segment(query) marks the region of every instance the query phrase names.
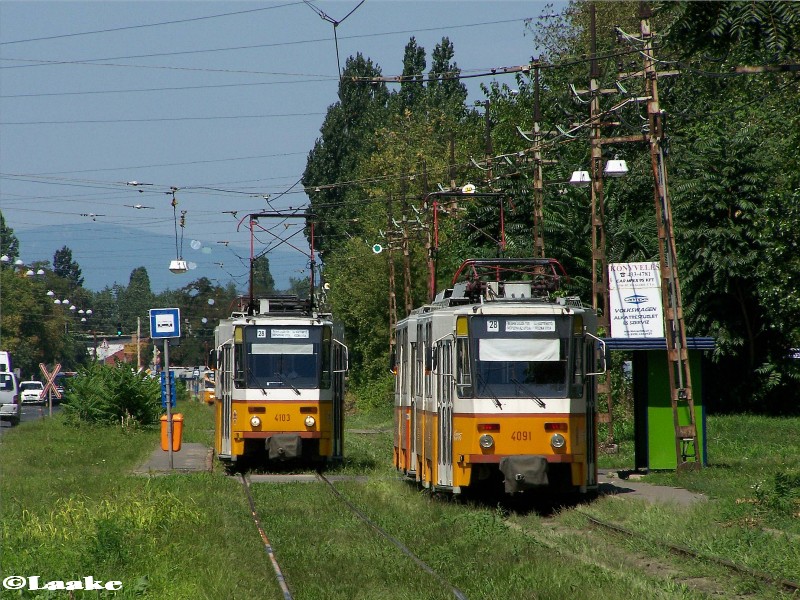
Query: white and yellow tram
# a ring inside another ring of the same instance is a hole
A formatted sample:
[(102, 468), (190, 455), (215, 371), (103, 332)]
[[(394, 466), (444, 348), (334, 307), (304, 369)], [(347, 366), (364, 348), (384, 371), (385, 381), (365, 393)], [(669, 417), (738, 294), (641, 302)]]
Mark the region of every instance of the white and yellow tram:
[(235, 313), (228, 319), (222, 320), (214, 332), (217, 358), (215, 402), (215, 449), (218, 457), (228, 468), (245, 456), (278, 461), (297, 459), (316, 462), (338, 460), (343, 456), (344, 410), (344, 381), (348, 359), (341, 326), (333, 322), (330, 314), (313, 312), (308, 302), (285, 296), (259, 299), (257, 311)]
[(396, 330), (394, 464), (401, 473), (430, 489), (455, 493), (503, 485), (506, 493), (538, 491), (593, 493), (597, 488), (595, 417), (595, 357), (603, 343), (595, 336), (597, 319), (593, 310), (584, 308), (576, 298), (553, 298), (564, 271), (555, 259), (475, 259), (464, 262), (454, 278), (453, 287), (439, 294), (431, 304), (421, 307), (399, 323)]

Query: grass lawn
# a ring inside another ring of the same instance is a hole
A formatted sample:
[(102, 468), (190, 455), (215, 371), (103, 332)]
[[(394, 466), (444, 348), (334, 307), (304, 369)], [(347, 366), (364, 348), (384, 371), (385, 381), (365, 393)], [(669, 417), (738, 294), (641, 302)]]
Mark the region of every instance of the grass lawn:
[[(345, 463), (332, 471), (337, 474), (370, 475), (368, 483), (343, 481), (335, 484), (341, 493), (470, 598), (707, 598), (689, 583), (701, 566), (669, 557), (652, 544), (589, 531), (584, 512), (622, 525), (655, 540), (666, 540), (792, 580), (800, 573), (800, 421), (750, 416), (709, 417), (708, 424), (710, 466), (696, 473), (653, 473), (645, 481), (688, 488), (709, 495), (709, 501), (688, 507), (642, 503), (608, 496), (546, 519), (535, 512), (509, 512), (504, 507), (452, 502), (431, 496), (397, 479), (391, 465), (391, 407), (350, 416), (346, 424)], [(159, 430), (125, 430), (118, 427), (75, 427), (56, 417), (26, 423), (4, 434), (0, 448), (0, 509), (3, 575), (39, 575), (43, 581), (87, 577), (124, 582), (115, 598), (210, 599), (282, 598), (238, 480), (223, 476), (222, 471), (145, 477), (130, 474), (158, 446)], [(259, 514), (295, 599), (434, 599), (454, 597), (445, 584), (420, 571), (407, 556), (366, 527), (324, 488), (321, 483), (280, 485), (252, 484)], [(184, 414), (184, 442), (212, 443), (213, 409), (198, 402), (181, 402), (177, 410)], [(767, 585), (738, 579), (715, 595), (722, 597), (789, 598)], [(603, 458), (611, 468), (630, 469), (632, 440), (623, 439), (621, 453)], [(632, 556), (663, 568), (663, 576), (630, 568)]]

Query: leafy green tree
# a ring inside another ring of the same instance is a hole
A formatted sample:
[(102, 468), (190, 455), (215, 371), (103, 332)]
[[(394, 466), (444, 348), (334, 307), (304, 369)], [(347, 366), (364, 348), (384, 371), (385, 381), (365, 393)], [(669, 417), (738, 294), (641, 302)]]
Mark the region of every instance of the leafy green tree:
[(381, 76), (380, 67), (360, 54), (347, 59), (339, 84), (338, 101), (329, 107), (318, 138), (309, 154), (302, 181), (311, 199), (310, 212), (314, 214), (316, 247), (325, 255), (348, 239), (349, 229), (360, 208), (357, 193), (353, 193), (353, 176), (360, 157), (369, 155), (376, 147), (372, 134), (385, 118), (389, 96), (385, 84), (373, 84), (353, 79)]
[(150, 309), (155, 307), (153, 294), (148, 273), (144, 266), (135, 268), (131, 272), (128, 285), (124, 287), (119, 287), (117, 291), (117, 304), (119, 319), (123, 327), (123, 331), (127, 336), (136, 332), (140, 320), (147, 322)]
[(252, 272), (253, 282), (253, 294), (255, 299), (275, 293), (275, 281), (270, 271), (269, 258), (264, 254), (255, 258), (253, 262)]
[[(7, 225), (1, 210), (0, 212), (0, 255), (4, 255), (9, 257), (9, 264), (12, 264), (19, 257), (19, 242), (12, 228)], [(0, 265), (1, 267), (5, 265)]]
[(449, 38), (443, 37), (441, 42), (435, 46), (432, 55), (431, 68), (429, 74), (429, 81), (427, 87), (428, 101), (429, 105), (438, 107), (446, 112), (454, 111), (463, 111), (467, 95), (467, 89), (458, 77), (461, 72), (457, 64), (453, 59), (455, 55), (455, 49)]
[(406, 110), (415, 110), (421, 102), (425, 101), (426, 93), (424, 81), (426, 65), (425, 49), (417, 44), (415, 37), (411, 37), (405, 48), (403, 63), (402, 80), (399, 91), (395, 95), (398, 108), (397, 113)]
[(64, 279), (69, 283), (71, 287), (77, 288), (83, 285), (84, 278), (82, 277), (81, 270), (77, 262), (73, 261), (72, 252), (67, 246), (64, 246), (55, 252), (53, 259), (53, 271), (55, 275)]
[(739, 49), (751, 56), (755, 55), (770, 56), (796, 54), (800, 45), (800, 4), (788, 1), (764, 2), (737, 1), (700, 3), (683, 1), (664, 3), (663, 9), (674, 19), (667, 33), (672, 46), (680, 49), (685, 56), (693, 56), (709, 52), (722, 56), (733, 49)]

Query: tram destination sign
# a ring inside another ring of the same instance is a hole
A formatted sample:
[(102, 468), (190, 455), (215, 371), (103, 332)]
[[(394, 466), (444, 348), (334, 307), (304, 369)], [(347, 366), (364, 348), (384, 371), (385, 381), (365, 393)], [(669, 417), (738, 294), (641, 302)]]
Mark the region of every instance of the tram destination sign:
[(660, 265), (655, 262), (640, 262), (636, 263), (612, 263), (608, 264), (611, 338), (664, 338), (664, 324), (661, 291)]

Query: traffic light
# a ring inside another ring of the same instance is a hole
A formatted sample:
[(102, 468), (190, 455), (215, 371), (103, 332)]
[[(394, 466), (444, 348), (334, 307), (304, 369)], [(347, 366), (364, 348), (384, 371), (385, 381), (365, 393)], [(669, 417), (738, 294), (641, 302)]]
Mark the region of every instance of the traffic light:
[(118, 322), (117, 327), (116, 335), (119, 337), (122, 335), (122, 326), (120, 322), (119, 324)]

